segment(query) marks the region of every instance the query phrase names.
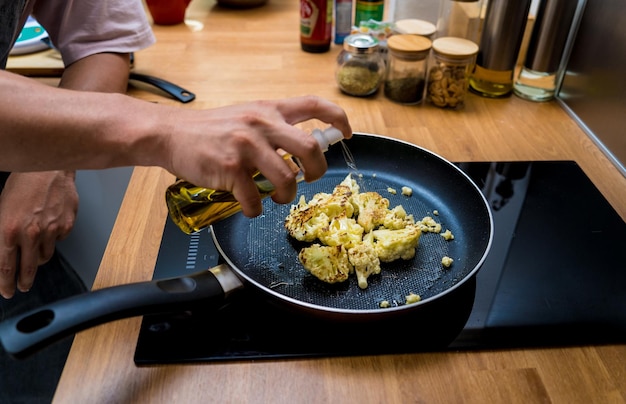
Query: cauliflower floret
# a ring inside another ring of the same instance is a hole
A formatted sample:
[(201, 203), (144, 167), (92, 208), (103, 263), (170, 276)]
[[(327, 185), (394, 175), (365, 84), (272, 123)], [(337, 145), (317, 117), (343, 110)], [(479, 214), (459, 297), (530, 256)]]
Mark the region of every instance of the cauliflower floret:
[(442, 229), (441, 224), (436, 222), (432, 217), (428, 216), (426, 216), (420, 221), (418, 223), (422, 232), (440, 233)]
[(439, 234), (447, 241), (454, 240), (454, 236), (450, 230), (448, 229), (443, 233)]
[(421, 301), (421, 296), (412, 292), (409, 295), (405, 296), (405, 303), (408, 304), (416, 303), (420, 301)]
[(357, 223), (363, 227), (366, 233), (383, 224), (389, 205), (389, 200), (383, 197), (379, 194), (375, 192), (365, 192), (363, 193), (353, 195), (352, 201), (356, 208), (356, 213), (358, 214)]
[(318, 237), (319, 232), (324, 228), (329, 227), (330, 219), (326, 213), (320, 207), (326, 200), (331, 198), (330, 194), (318, 193), (308, 204), (303, 196), (300, 197), (298, 204), (292, 206), (290, 212), (285, 221), (285, 226), (290, 236), (300, 241), (311, 242), (315, 241)]
[(330, 246), (335, 246), (342, 245), (348, 249), (356, 244), (361, 242), (364, 230), (356, 221), (355, 219), (346, 217), (345, 213), (333, 218), (328, 226), (322, 229), (318, 233), (318, 239), (324, 244)]
[(353, 268), (349, 261), (346, 249), (342, 246), (323, 246), (318, 244), (314, 244), (301, 250), (298, 256), (300, 261), (306, 270), (322, 281), (329, 283), (335, 283), (342, 282), (348, 279), (349, 274), (353, 272)]
[(339, 215), (344, 214), (348, 217), (352, 217), (354, 214), (354, 208), (350, 201), (353, 194), (353, 191), (351, 187), (343, 183), (337, 186), (336, 186), (331, 196), (319, 204), (319, 208), (331, 219)]
[(407, 216), (405, 209), (400, 205), (399, 205), (394, 208), (387, 211), (383, 221), (383, 226), (388, 229), (400, 229), (405, 228), (409, 224), (413, 224), (413, 220), (412, 216)]
[(413, 258), (415, 255), (415, 250), (417, 246), (421, 232), (419, 227), (415, 225), (409, 225), (403, 229), (392, 230), (390, 229), (380, 229), (372, 231), (375, 249), (378, 256), (381, 262), (391, 262), (400, 258), (406, 260)]
[(358, 284), (361, 289), (365, 289), (368, 286), (367, 279), (371, 274), (379, 274), (381, 271), (380, 262), (373, 245), (371, 242), (362, 242), (348, 249), (348, 257), (350, 262), (354, 267), (357, 277)]

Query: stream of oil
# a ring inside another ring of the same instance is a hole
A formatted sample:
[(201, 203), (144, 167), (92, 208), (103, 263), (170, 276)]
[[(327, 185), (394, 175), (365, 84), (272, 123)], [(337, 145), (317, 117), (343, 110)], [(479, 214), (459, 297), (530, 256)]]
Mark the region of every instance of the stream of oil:
[(360, 192), (366, 192), (364, 185), (363, 176), (360, 172), (356, 164), (356, 161), (354, 157), (349, 148), (343, 140), (340, 143), (342, 147), (342, 151), (344, 159), (352, 175), (353, 179), (355, 179), (360, 188)]

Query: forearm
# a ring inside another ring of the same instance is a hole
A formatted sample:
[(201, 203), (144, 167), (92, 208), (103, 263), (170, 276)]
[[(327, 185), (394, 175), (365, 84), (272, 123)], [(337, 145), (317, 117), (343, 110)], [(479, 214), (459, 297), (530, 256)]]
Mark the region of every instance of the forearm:
[(128, 54), (100, 53), (79, 60), (66, 68), (60, 82), (59, 87), (69, 89), (85, 91), (92, 91), (110, 93), (125, 93), (127, 89), (130, 63)]
[(152, 125), (158, 126), (158, 119), (164, 112), (156, 110), (157, 106), (122, 95), (58, 89), (6, 72), (0, 72), (0, 85), (3, 95), (0, 99), (0, 121), (4, 123), (0, 129), (0, 170), (13, 171), (39, 171), (55, 169), (95, 169), (131, 165), (153, 165), (158, 159), (159, 142), (151, 137)]

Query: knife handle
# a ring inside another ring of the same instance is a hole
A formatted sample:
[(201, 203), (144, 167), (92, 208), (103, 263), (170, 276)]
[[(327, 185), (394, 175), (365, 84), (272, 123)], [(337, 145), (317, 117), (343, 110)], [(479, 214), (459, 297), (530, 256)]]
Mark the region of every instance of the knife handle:
[(187, 103), (195, 99), (195, 94), (173, 83), (157, 77), (131, 72), (129, 75), (129, 80), (133, 80), (140, 81), (145, 83), (150, 84), (159, 89), (165, 92), (178, 100), (183, 103)]

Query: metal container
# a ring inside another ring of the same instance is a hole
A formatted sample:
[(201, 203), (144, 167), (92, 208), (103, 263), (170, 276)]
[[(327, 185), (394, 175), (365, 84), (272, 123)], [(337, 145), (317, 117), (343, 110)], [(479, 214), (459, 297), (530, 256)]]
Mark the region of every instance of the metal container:
[(513, 87), (513, 71), (518, 57), (529, 12), (531, 0), (489, 0), (482, 32), (479, 52), (477, 57), (475, 70), (470, 80), (470, 88), (478, 94), (489, 97), (498, 97), (510, 95)]

